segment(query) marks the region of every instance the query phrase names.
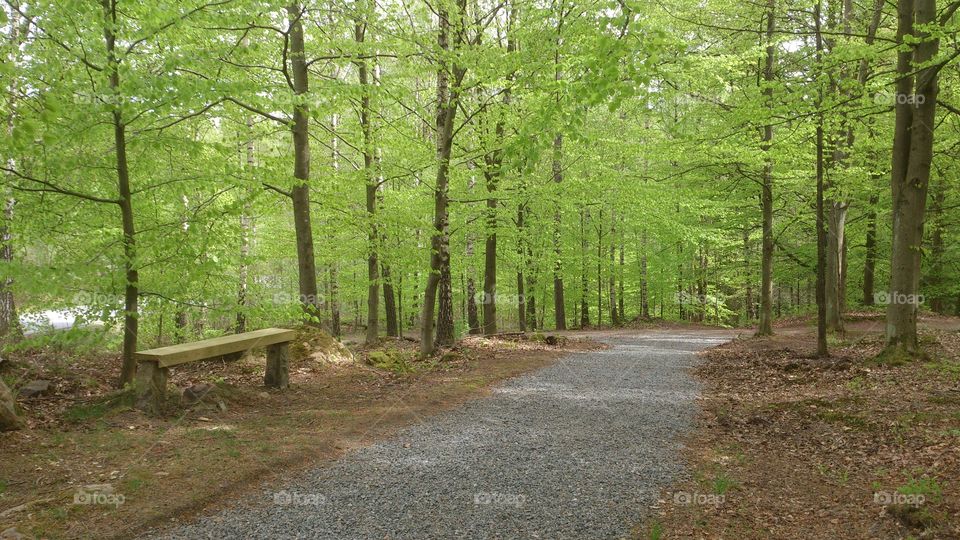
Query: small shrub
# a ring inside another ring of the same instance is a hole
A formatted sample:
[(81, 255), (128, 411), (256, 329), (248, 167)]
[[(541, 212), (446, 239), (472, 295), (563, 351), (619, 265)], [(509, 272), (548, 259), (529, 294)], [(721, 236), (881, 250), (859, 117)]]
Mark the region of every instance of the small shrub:
[(408, 373), (413, 371), (410, 360), (410, 354), (400, 350), (387, 350), (385, 351), (373, 351), (367, 354), (367, 363), (374, 367), (397, 373)]
[(648, 536), (649, 540), (659, 540), (663, 537), (664, 529), (663, 525), (660, 522), (656, 521), (651, 525)]
[(942, 488), (935, 478), (924, 476), (918, 478), (910, 476), (908, 482), (897, 488), (897, 492), (906, 495), (923, 495), (925, 499), (936, 502), (940, 500), (942, 496)]
[(712, 482), (712, 488), (715, 494), (719, 495), (723, 495), (736, 486), (736, 482), (725, 473), (720, 471), (714, 478)]

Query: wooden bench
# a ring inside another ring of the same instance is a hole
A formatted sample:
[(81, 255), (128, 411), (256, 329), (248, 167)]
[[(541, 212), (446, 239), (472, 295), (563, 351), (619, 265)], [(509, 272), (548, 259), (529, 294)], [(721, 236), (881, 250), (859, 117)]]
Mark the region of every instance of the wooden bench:
[(146, 350), (135, 353), (138, 364), (136, 387), (137, 391), (137, 408), (155, 414), (161, 413), (165, 399), (169, 368), (178, 365), (243, 352), (256, 347), (267, 347), (267, 365), (264, 381), (265, 386), (277, 388), (286, 388), (289, 384), (288, 361), (288, 344), (295, 338), (295, 330), (269, 328), (240, 334), (225, 336), (194, 342)]

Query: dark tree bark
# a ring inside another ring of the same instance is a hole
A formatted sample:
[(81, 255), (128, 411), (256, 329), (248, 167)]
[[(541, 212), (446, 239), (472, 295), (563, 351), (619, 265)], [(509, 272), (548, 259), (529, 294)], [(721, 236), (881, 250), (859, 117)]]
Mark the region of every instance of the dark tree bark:
[[(477, 302), (477, 290), (475, 277), (476, 273), (476, 269), (474, 261), (475, 252), (474, 247), (474, 236), (470, 230), (466, 234), (467, 281), (467, 310), (468, 332), (471, 335), (478, 335), (482, 333)], [(472, 191), (476, 183), (475, 177), (472, 173), (468, 185), (468, 189)], [(489, 299), (485, 297), (481, 300), (485, 302)], [(469, 167), (473, 168), (472, 162)]]
[(397, 307), (396, 294), (389, 265), (381, 264), (381, 274), (383, 282), (383, 293), (386, 318), (386, 335), (392, 337), (399, 337), (399, 321)]
[(640, 260), (641, 272), (641, 315), (643, 319), (650, 319), (649, 300), (649, 286), (648, 267), (647, 248), (648, 240), (646, 227), (641, 231), (641, 256)]
[(403, 282), (403, 274), (399, 274), (397, 277), (396, 296), (397, 334), (398, 337), (403, 337), (404, 323), (404, 297), (403, 293), (404, 289)]
[[(538, 319), (537, 314), (536, 285), (537, 275), (528, 264), (526, 278), (527, 282), (525, 288), (526, 295), (525, 299), (527, 307), (527, 314), (526, 321), (529, 330), (536, 330), (543, 327), (541, 326), (542, 317)], [(532, 260), (532, 249), (528, 242), (527, 249), (528, 261)]]
[[(773, 255), (774, 247), (773, 224), (773, 161), (769, 155), (773, 138), (773, 126), (768, 122), (763, 128), (761, 147), (767, 155), (763, 171), (761, 191), (762, 223), (761, 284), (759, 323), (757, 335), (766, 336), (773, 334), (772, 323)], [(765, 40), (766, 44), (763, 74), (764, 87), (762, 92), (767, 108), (773, 108), (773, 83), (775, 79), (775, 45), (773, 41), (775, 32), (775, 0), (767, 0)]]
[[(488, 195), (486, 202), (485, 224), (486, 231), (484, 261), (484, 278), (483, 331), (485, 335), (497, 334), (496, 307), (497, 239), (497, 212), (498, 200), (495, 195), (499, 178), (502, 159), (500, 150), (496, 150), (493, 154), (487, 154), (484, 173)], [(498, 144), (503, 138), (504, 129), (502, 120), (497, 123), (496, 130)]]
[[(240, 255), (237, 311), (235, 323), (235, 333), (246, 333), (246, 315), (249, 269), (250, 237), (253, 231), (253, 224), (250, 205), (245, 201), (240, 218)], [(248, 174), (252, 176), (255, 163), (255, 147), (253, 133), (253, 117), (248, 115), (246, 119), (245, 167)]]
[(526, 300), (527, 291), (525, 285), (525, 273), (528, 263), (526, 256), (525, 243), (526, 225), (525, 220), (526, 216), (525, 203), (523, 199), (525, 192), (524, 186), (521, 184), (520, 190), (521, 196), (521, 201), (517, 207), (517, 216), (516, 220), (517, 232), (517, 250), (518, 264), (516, 274), (518, 297), (518, 324), (520, 333), (527, 331)]
[[(554, 303), (555, 325), (557, 330), (566, 330), (565, 301), (564, 296), (563, 271), (560, 228), (561, 224), (561, 214), (557, 209), (554, 214), (553, 248), (555, 260), (553, 265)], [(563, 180), (562, 155), (563, 145), (563, 134), (557, 134), (554, 139), (554, 147), (552, 169), (554, 182), (560, 184)]]
[(597, 226), (597, 247), (596, 254), (597, 302), (598, 310), (597, 325), (602, 327), (603, 321), (603, 292), (604, 282), (602, 274), (603, 252), (603, 213), (602, 207), (598, 213)]
[(438, 299), (437, 333), (436, 340), (437, 345), (447, 347), (453, 345), (455, 338), (454, 328), (453, 305), (452, 280), (449, 258), (449, 250), (447, 250), (447, 254), (441, 269)]
[(612, 326), (620, 326), (620, 317), (618, 311), (618, 307), (616, 281), (616, 268), (615, 264), (616, 246), (616, 224), (617, 216), (615, 210), (611, 210), (611, 218), (609, 249), (609, 276), (608, 283), (610, 307), (611, 319)]
[(864, 264), (864, 271), (862, 287), (862, 302), (864, 306), (873, 306), (875, 301), (874, 297), (876, 257), (877, 243), (876, 239), (877, 233), (877, 217), (876, 206), (879, 199), (877, 195), (872, 195), (869, 201), (870, 207), (867, 213)]
[(750, 238), (750, 231), (749, 227), (745, 227), (743, 233), (744, 272), (745, 276), (745, 290), (744, 303), (746, 319), (748, 322), (755, 318), (754, 308), (753, 285), (753, 278), (750, 263), (751, 259)]
[(329, 298), (330, 322), (330, 334), (335, 337), (340, 337), (342, 333), (341, 324), (341, 317), (339, 295), (339, 280), (337, 262), (330, 265), (328, 277), (329, 281)]
[(618, 284), (618, 293), (617, 297), (618, 301), (618, 313), (621, 325), (626, 322), (625, 312), (624, 275), (625, 249), (623, 234), (623, 230), (619, 239), (619, 244), (618, 251), (619, 255), (617, 276)]
[[(119, 104), (120, 100), (116, 99), (112, 114), (118, 184), (119, 203), (122, 225), (122, 243), (124, 255), (125, 284), (124, 305), (124, 328), (122, 344), (122, 368), (118, 383), (119, 388), (133, 382), (137, 367), (134, 355), (137, 347), (139, 310), (138, 312), (139, 280), (137, 265), (134, 214), (132, 206), (132, 196), (126, 150), (126, 127)], [(105, 15), (104, 37), (107, 56), (107, 67), (110, 91), (115, 96), (120, 97), (119, 59), (116, 54), (116, 39), (117, 9), (115, 0), (102, 0), (101, 4)]]
[(581, 258), (581, 291), (580, 314), (580, 324), (581, 328), (586, 328), (590, 326), (589, 307), (587, 300), (589, 292), (589, 283), (587, 263), (587, 255), (589, 252), (588, 239), (585, 228), (586, 216), (586, 210), (581, 208), (580, 215)]
[[(361, 89), (360, 106), (360, 123), (362, 135), (362, 151), (364, 167), (365, 191), (365, 203), (368, 223), (367, 246), (367, 319), (365, 335), (365, 342), (369, 345), (377, 342), (379, 335), (379, 325), (380, 265), (378, 257), (380, 234), (377, 221), (378, 195), (379, 185), (374, 168), (374, 147), (370, 97), (370, 79), (368, 65), (365, 59), (355, 61), (358, 73), (358, 81)], [(361, 44), (365, 41), (367, 24), (365, 20), (355, 22), (354, 37), (356, 43)]]
[[(293, 123), (292, 128), (294, 152), (294, 177), (297, 181), (291, 190), (298, 261), (299, 290), (302, 305), (310, 323), (317, 324), (320, 315), (310, 205), (310, 194), (309, 190), (310, 172), (309, 110), (306, 100), (298, 99), (293, 109)], [(289, 60), (294, 94), (299, 97), (308, 94), (308, 66), (305, 54), (302, 20), (305, 10), (300, 4), (294, 3), (287, 7), (289, 26)]]
[[(434, 200), (434, 227), (431, 240), (431, 265), (423, 301), (421, 341), (421, 353), (425, 356), (432, 354), (436, 345), (451, 345), (454, 338), (452, 292), (450, 269), (448, 201), (450, 158), (455, 134), (454, 122), (459, 101), (459, 87), (466, 70), (456, 65), (449, 66), (445, 57), (440, 58), (437, 74), (437, 105), (436, 126), (437, 160), (438, 164)], [(451, 48), (450, 37), (452, 29), (454, 50), (460, 47), (464, 36), (463, 19), (466, 6), (466, 0), (457, 0), (455, 28), (451, 28), (450, 13), (442, 4), (438, 9), (438, 45), (441, 50), (448, 52)], [(436, 332), (436, 343), (434, 343), (434, 311), (437, 315)]]
[[(553, 279), (553, 295), (555, 322), (556, 330), (566, 330), (566, 323), (561, 240), (561, 215), (558, 207), (554, 214), (553, 246), (554, 250)], [(563, 132), (557, 132), (554, 137), (552, 164), (552, 176), (555, 183), (560, 184), (563, 180)], [(554, 81), (559, 82), (562, 78), (562, 73), (560, 65), (560, 50), (562, 42), (563, 27), (565, 20), (565, 13), (562, 6), (558, 18), (555, 38), (554, 65)], [(556, 97), (557, 107), (561, 106), (559, 93)]]
[(938, 88), (938, 73), (943, 65), (931, 64), (939, 49), (939, 39), (932, 34), (929, 27), (937, 23), (936, 0), (898, 0), (898, 42), (915, 44), (911, 49), (898, 52), (896, 94), (913, 99), (897, 99), (894, 135), (891, 184), (893, 207), (893, 238), (891, 254), (891, 270), (887, 312), (886, 338), (887, 352), (899, 351), (912, 355), (918, 354), (917, 319), (923, 230), (932, 159)]
[[(816, 150), (816, 227), (817, 249), (817, 283), (816, 287), (817, 305), (817, 356), (821, 358), (828, 356), (827, 340), (828, 322), (827, 288), (828, 282), (827, 273), (831, 271), (828, 264), (828, 250), (833, 248), (829, 243), (825, 226), (824, 205), (824, 114), (822, 109), (823, 101), (823, 89), (819, 87), (817, 105)], [(823, 39), (821, 29), (821, 12), (822, 2), (818, 0), (814, 8), (814, 20), (816, 32), (816, 58), (818, 69), (822, 67)]]

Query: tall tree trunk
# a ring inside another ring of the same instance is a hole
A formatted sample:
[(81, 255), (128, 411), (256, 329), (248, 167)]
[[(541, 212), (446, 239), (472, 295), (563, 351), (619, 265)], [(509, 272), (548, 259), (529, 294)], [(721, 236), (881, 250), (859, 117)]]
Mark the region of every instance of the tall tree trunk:
[[(452, 346), (455, 341), (453, 308), (452, 278), (449, 257), (449, 248), (447, 247), (444, 262), (441, 267), (438, 301), (437, 332), (436, 341), (438, 346)], [(447, 239), (447, 246), (450, 240)]]
[[(235, 333), (246, 333), (246, 316), (249, 270), (250, 238), (253, 226), (250, 206), (249, 202), (244, 202), (243, 210), (240, 217), (240, 232), (241, 236), (237, 311), (235, 325)], [(246, 119), (246, 129), (247, 138), (245, 146), (245, 165), (247, 173), (252, 179), (255, 162), (255, 147), (253, 135), (253, 117), (248, 115)]]
[[(132, 196), (126, 152), (126, 128), (119, 105), (113, 107), (112, 116), (117, 170), (119, 203), (122, 225), (122, 243), (124, 254), (125, 283), (124, 306), (124, 330), (122, 344), (122, 368), (118, 383), (120, 387), (133, 382), (137, 367), (134, 355), (137, 347), (139, 314), (138, 310), (139, 280), (136, 257), (136, 248), (134, 214), (132, 206)], [(117, 22), (116, 0), (102, 0), (102, 6), (107, 23), (104, 28), (104, 36), (107, 55), (107, 66), (111, 93), (116, 97), (120, 96), (119, 62), (115, 49), (116, 41), (115, 30)], [(114, 103), (120, 104), (118, 98)]]
[[(553, 247), (554, 253), (553, 273), (554, 281), (554, 303), (555, 325), (557, 330), (566, 330), (566, 324), (562, 258), (561, 243), (561, 215), (558, 208), (554, 213)], [(554, 139), (554, 146), (552, 168), (554, 182), (560, 184), (563, 179), (562, 159), (563, 141), (563, 134), (557, 134)]]
[(877, 240), (877, 215), (876, 206), (879, 200), (878, 196), (874, 194), (870, 197), (869, 201), (870, 207), (867, 216), (864, 263), (864, 271), (862, 287), (862, 304), (865, 306), (873, 306), (875, 301), (874, 295)]
[[(830, 134), (830, 145), (834, 149), (830, 156), (829, 163), (824, 163), (825, 193), (829, 192), (830, 196), (825, 202), (827, 234), (825, 288), (824, 302), (826, 311), (826, 324), (829, 332), (843, 333), (841, 297), (843, 257), (844, 250), (847, 204), (841, 201), (837, 193), (842, 187), (835, 177), (834, 171), (844, 168), (847, 154), (842, 137), (846, 135), (845, 130), (850, 127), (845, 111), (841, 110), (839, 116), (840, 134)], [(840, 97), (849, 99), (851, 92), (846, 88), (841, 89), (841, 85), (849, 87), (850, 83), (847, 79), (846, 64), (837, 69), (818, 66), (823, 72), (823, 76), (829, 80), (828, 88), (831, 95), (837, 94), (839, 89)], [(843, 32), (848, 36), (851, 32), (849, 19), (851, 15), (852, 5), (849, 0), (843, 0), (828, 6), (827, 29), (831, 34), (836, 32), (837, 9), (841, 11), (839, 16), (843, 23)], [(816, 22), (819, 40), (817, 58), (821, 60), (824, 45), (821, 25), (819, 18)]]
[[(484, 153), (484, 175), (487, 193), (485, 215), (484, 290), (484, 297), (486, 301), (483, 305), (483, 330), (486, 335), (497, 334), (496, 310), (497, 302), (496, 286), (497, 282), (497, 258), (498, 202), (497, 193), (499, 181), (502, 175), (503, 147), (505, 133), (504, 114), (498, 114), (493, 133), (494, 137), (493, 150)], [(511, 100), (510, 81), (504, 91), (503, 100), (504, 109), (509, 107)], [(508, 38), (508, 54), (513, 51), (513, 43)], [(508, 14), (508, 25), (512, 23), (512, 9)]]
[[(409, 324), (410, 328), (415, 328), (418, 322), (418, 318), (421, 314), (422, 309), (418, 302), (419, 296), (417, 293), (417, 285), (420, 281), (420, 272), (416, 268), (413, 273), (413, 287)], [(415, 236), (417, 248), (417, 252), (422, 252), (424, 246), (422, 240), (422, 230), (418, 227), (415, 231)], [(419, 181), (415, 178), (415, 186), (419, 186)]]
[(845, 226), (848, 204), (834, 200), (829, 200), (824, 203), (829, 209), (829, 214), (825, 216), (827, 223), (827, 240), (825, 286), (825, 302), (827, 331), (843, 333), (842, 310), (842, 281), (843, 255), (845, 251)]
[[(378, 257), (378, 245), (380, 238), (377, 221), (378, 191), (379, 186), (374, 169), (374, 150), (370, 98), (370, 84), (367, 60), (361, 59), (356, 61), (359, 85), (361, 90), (360, 105), (360, 123), (363, 142), (362, 150), (364, 166), (365, 192), (365, 202), (368, 222), (367, 249), (367, 321), (365, 335), (366, 345), (376, 344), (379, 336), (379, 305), (380, 265)], [(364, 44), (367, 26), (365, 21), (356, 21), (354, 35), (355, 43)]]
[[(816, 228), (817, 250), (817, 281), (816, 292), (818, 309), (817, 314), (817, 356), (821, 358), (828, 356), (827, 341), (827, 336), (829, 317), (827, 286), (830, 282), (827, 276), (828, 272), (834, 271), (829, 268), (828, 260), (830, 256), (827, 252), (835, 247), (829, 242), (825, 228), (824, 173), (824, 134), (823, 91), (822, 87), (818, 89), (816, 139)], [(821, 29), (821, 15), (822, 1), (818, 0), (814, 7), (814, 14), (816, 34), (816, 60), (818, 69), (822, 69), (823, 39)], [(833, 232), (842, 239), (842, 231), (837, 229)], [(839, 263), (836, 270), (839, 276)]]
[(618, 269), (616, 273), (618, 284), (618, 312), (621, 324), (626, 322), (625, 312), (624, 275), (625, 250), (624, 241), (624, 234), (622, 229), (618, 244), (619, 245), (618, 252), (619, 256), (618, 263)]
[[(475, 276), (476, 275), (474, 242), (474, 238), (471, 231), (466, 231), (467, 284), (467, 309), (468, 331), (470, 335), (477, 335), (482, 333), (477, 302), (477, 292)], [(471, 175), (468, 184), (468, 190), (472, 191), (476, 183), (475, 176), (471, 170)], [(490, 299), (484, 295), (481, 302), (486, 302)], [(469, 168), (474, 169), (472, 161)]]
[(587, 262), (587, 255), (589, 252), (588, 240), (585, 229), (586, 219), (586, 210), (581, 207), (580, 214), (581, 259), (581, 291), (580, 314), (580, 324), (581, 328), (586, 328), (590, 325), (588, 297), (589, 291), (589, 284)]
[[(554, 212), (553, 247), (554, 252), (553, 273), (553, 293), (555, 324), (556, 330), (566, 330), (566, 324), (561, 241), (561, 227), (562, 219), (558, 204)], [(552, 175), (554, 183), (559, 184), (563, 182), (563, 133), (558, 131), (554, 136), (552, 163)], [(560, 65), (560, 50), (562, 42), (563, 27), (565, 20), (563, 8), (562, 6), (558, 15), (554, 47), (554, 79), (558, 84), (562, 79), (562, 73)], [(560, 108), (561, 98), (559, 92), (556, 96), (557, 107)]]
[[(708, 273), (708, 247), (706, 242), (701, 242), (700, 249), (697, 288), (697, 304), (699, 309), (698, 320), (701, 322), (705, 321), (707, 304), (706, 302), (708, 287), (707, 279)], [(778, 293), (777, 312), (779, 317), (781, 308), (780, 295), (780, 288), (778, 288)]]
[[(772, 322), (773, 254), (774, 249), (773, 226), (773, 162), (770, 154), (773, 137), (773, 127), (769, 120), (763, 129), (761, 147), (766, 155), (761, 188), (762, 226), (761, 280), (759, 325), (756, 335), (765, 336), (773, 335)], [(768, 109), (773, 109), (773, 83), (775, 79), (775, 45), (773, 41), (775, 30), (775, 0), (767, 0), (765, 41), (766, 45), (763, 78), (765, 85), (762, 92)]]
[[(848, 247), (845, 237), (845, 223), (847, 215), (848, 204), (832, 198), (826, 202), (829, 209), (826, 287), (825, 299), (827, 312), (827, 327), (829, 331), (843, 333), (843, 324), (842, 315), (846, 307), (846, 270), (848, 262), (846, 258)], [(843, 110), (841, 116), (841, 137), (836, 144), (836, 149), (833, 154), (833, 164), (839, 168), (846, 168), (849, 154), (853, 149), (855, 138), (854, 126), (850, 120), (848, 111)], [(865, 45), (872, 45), (881, 22), (884, 0), (876, 0), (865, 38)], [(853, 5), (852, 0), (842, 0), (842, 30), (845, 35), (852, 35)], [(859, 88), (864, 88), (871, 72), (869, 60), (864, 57), (859, 64), (856, 80)], [(852, 102), (854, 97), (848, 84), (841, 88), (844, 100)], [(873, 287), (872, 283), (873, 261), (869, 263), (871, 297)], [(834, 186), (828, 185), (826, 189), (830, 190)], [(865, 276), (868, 270), (865, 263)], [(842, 71), (840, 76), (847, 77)], [(868, 229), (868, 236), (872, 233)]]
[[(543, 327), (539, 324), (537, 314), (536, 287), (536, 274), (528, 263), (527, 269), (526, 278), (527, 282), (525, 287), (526, 295), (525, 299), (527, 310), (526, 322), (529, 330), (536, 330)], [(532, 261), (532, 248), (528, 242), (527, 247), (527, 260)]]
[(298, 277), (300, 298), (309, 323), (316, 324), (319, 320), (319, 305), (310, 204), (310, 161), (309, 110), (306, 99), (300, 99), (308, 94), (308, 67), (305, 54), (302, 18), (305, 11), (301, 5), (295, 2), (288, 6), (289, 36), (289, 59), (293, 83), (293, 92), (298, 98), (293, 110), (294, 177), (297, 181), (291, 190), (298, 261)]
[[(23, 335), (12, 288), (14, 279), (7, 277), (0, 281), (0, 340), (18, 341)], [(13, 244), (11, 230), (16, 202), (9, 187), (13, 183), (8, 181), (3, 191), (3, 212), (0, 225), (0, 259), (8, 266), (13, 262)], [(11, 10), (11, 17), (7, 24), (10, 32), (10, 64), (15, 70), (20, 60), (21, 45), (25, 39), (28, 30), (29, 20), (25, 19), (21, 21), (20, 10), (22, 8)], [(19, 78), (11, 75), (7, 91), (7, 103), (6, 136), (12, 139), (17, 115), (17, 106), (19, 95)]]
[[(889, 299), (887, 309), (886, 342), (888, 352), (899, 350), (910, 355), (919, 353), (917, 333), (917, 321), (923, 228), (933, 151), (939, 66), (930, 62), (938, 53), (939, 39), (933, 36), (929, 28), (937, 22), (936, 0), (898, 0), (898, 36), (899, 43), (914, 43), (913, 50), (902, 50), (898, 53), (896, 95), (910, 97), (914, 99), (897, 99), (893, 151), (891, 186), (893, 206), (893, 234)], [(914, 77), (914, 66), (922, 66)]]
[(641, 314), (643, 319), (650, 319), (649, 300), (649, 290), (648, 263), (647, 250), (648, 240), (647, 229), (643, 228), (641, 234), (641, 257), (640, 261), (641, 267)]
[(396, 303), (397, 307), (396, 311), (397, 317), (397, 337), (404, 337), (403, 331), (404, 329), (404, 305), (403, 301), (404, 297), (403, 293), (404, 289), (403, 282), (403, 275), (402, 273), (397, 276), (396, 297)]
[(602, 327), (603, 321), (603, 294), (604, 282), (602, 273), (603, 257), (603, 212), (601, 207), (597, 221), (597, 243), (596, 256), (597, 300), (598, 312), (597, 325)]
[(942, 289), (944, 282), (944, 254), (945, 248), (944, 243), (943, 208), (945, 200), (945, 183), (942, 177), (936, 185), (931, 199), (930, 218), (932, 226), (930, 238), (930, 258), (931, 262), (929, 273), (925, 281), (930, 291), (930, 309), (936, 313), (945, 314), (947, 299), (943, 293)]
[[(485, 335), (497, 334), (496, 307), (497, 239), (497, 212), (498, 200), (495, 195), (497, 188), (497, 183), (500, 172), (500, 158), (498, 149), (494, 158), (488, 158), (485, 170), (486, 186), (488, 194), (486, 201), (485, 227), (486, 231), (484, 259), (484, 278), (483, 331)], [(498, 141), (502, 141), (503, 131), (503, 124), (500, 120), (497, 125)]]
[(386, 332), (387, 336), (394, 337), (399, 337), (399, 321), (397, 307), (396, 294), (391, 274), (390, 268), (387, 264), (382, 264), (381, 269), (381, 274), (383, 282), (383, 293), (387, 327)]
[(527, 329), (526, 296), (528, 293), (525, 287), (525, 272), (528, 265), (525, 253), (525, 242), (524, 235), (526, 234), (525, 211), (525, 203), (523, 198), (525, 194), (524, 184), (521, 184), (520, 191), (520, 202), (518, 203), (516, 224), (517, 226), (517, 259), (518, 261), (516, 275), (518, 298), (517, 296), (518, 320), (519, 331), (524, 333)]
[[(394, 285), (390, 264), (385, 260), (383, 251), (388, 242), (388, 231), (380, 224), (375, 222), (375, 229), (378, 233), (377, 253), (380, 264), (380, 276), (382, 283), (387, 336), (394, 337), (399, 337), (401, 331), (398, 313), (397, 289)], [(380, 213), (385, 205), (385, 192), (387, 184), (383, 174), (383, 166), (382, 149), (378, 146), (374, 146), (374, 158), (376, 173), (376, 192), (377, 212)], [(373, 65), (373, 86), (378, 88), (381, 84), (381, 64), (376, 59)], [(372, 131), (374, 128), (372, 117), (370, 121)], [(376, 9), (375, 4), (370, 4), (371, 9)]]
[(339, 287), (338, 262), (333, 262), (329, 268), (329, 288), (330, 332), (333, 337), (340, 337), (342, 333), (341, 324), (341, 316), (339, 296)]
[(618, 311), (615, 265), (616, 245), (616, 224), (617, 216), (615, 210), (611, 210), (611, 222), (609, 248), (609, 276), (608, 284), (610, 305), (611, 323), (614, 326), (620, 326), (620, 319)]
[[(328, 269), (327, 276), (327, 283), (328, 297), (327, 301), (330, 318), (330, 334), (335, 337), (339, 338), (341, 334), (339, 294), (338, 262), (332, 261)], [(331, 125), (331, 161), (333, 170), (335, 175), (339, 172), (340, 165), (339, 138), (337, 131), (339, 127), (340, 119), (340, 115), (336, 113), (332, 113), (330, 121)], [(333, 75), (336, 80), (339, 76), (339, 70)]]
[(754, 309), (753, 286), (753, 278), (750, 263), (751, 258), (750, 241), (750, 231), (749, 227), (745, 227), (743, 233), (744, 272), (745, 276), (745, 290), (744, 303), (746, 320), (749, 321), (753, 320), (755, 316)]
[[(0, 282), (0, 340), (18, 341), (23, 335), (22, 327), (20, 323), (12, 288), (14, 279), (7, 277)], [(3, 214), (3, 223), (0, 227), (0, 258), (7, 266), (13, 262), (13, 243), (10, 225), (13, 220), (16, 201), (11, 195), (5, 194)]]
[[(448, 201), (450, 158), (453, 144), (454, 122), (459, 100), (459, 85), (466, 71), (456, 65), (449, 66), (445, 56), (441, 56), (437, 73), (437, 116), (436, 121), (437, 165), (437, 179), (434, 192), (434, 229), (431, 240), (431, 265), (423, 301), (421, 341), (421, 353), (425, 356), (432, 354), (436, 345), (451, 345), (454, 338), (452, 292), (450, 269)], [(450, 41), (451, 25), (447, 8), (442, 6), (438, 8), (438, 46), (443, 51), (449, 51), (451, 47)], [(463, 20), (466, 0), (457, 0), (457, 24), (453, 31), (454, 49), (458, 49), (463, 39)], [(437, 310), (436, 339), (434, 344), (434, 311)]]

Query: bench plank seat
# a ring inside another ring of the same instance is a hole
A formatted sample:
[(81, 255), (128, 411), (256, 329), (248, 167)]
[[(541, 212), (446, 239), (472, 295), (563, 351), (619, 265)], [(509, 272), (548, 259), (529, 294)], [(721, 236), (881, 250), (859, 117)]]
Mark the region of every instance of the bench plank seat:
[(196, 361), (245, 351), (257, 347), (266, 347), (266, 359), (267, 363), (264, 382), (267, 387), (283, 389), (289, 386), (289, 374), (288, 345), (296, 337), (296, 331), (287, 329), (269, 328), (249, 332), (136, 352), (135, 357), (138, 361), (138, 368), (135, 382), (137, 394), (136, 407), (151, 414), (159, 414), (163, 412), (170, 367)]
[(268, 328), (235, 335), (222, 336), (205, 340), (140, 351), (135, 353), (135, 358), (141, 362), (157, 361), (159, 368), (164, 368), (208, 358), (245, 351), (255, 347), (262, 347), (292, 341), (297, 333), (293, 330), (274, 328)]

